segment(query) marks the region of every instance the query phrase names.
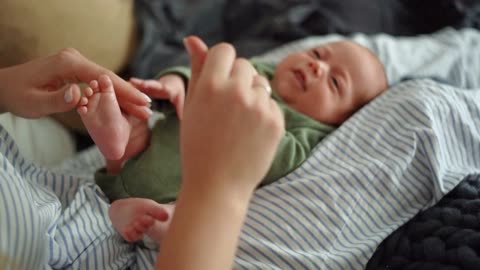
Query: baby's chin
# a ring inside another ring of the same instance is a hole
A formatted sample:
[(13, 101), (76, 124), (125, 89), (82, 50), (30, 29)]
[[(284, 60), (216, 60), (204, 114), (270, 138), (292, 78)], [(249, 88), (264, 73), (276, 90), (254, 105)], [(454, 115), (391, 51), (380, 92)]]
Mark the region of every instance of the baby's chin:
[(289, 99), (288, 91), (285, 90), (285, 87), (279, 86), (274, 86), (273, 84), (272, 88), (275, 93), (285, 102), (288, 104), (291, 99), (290, 97)]

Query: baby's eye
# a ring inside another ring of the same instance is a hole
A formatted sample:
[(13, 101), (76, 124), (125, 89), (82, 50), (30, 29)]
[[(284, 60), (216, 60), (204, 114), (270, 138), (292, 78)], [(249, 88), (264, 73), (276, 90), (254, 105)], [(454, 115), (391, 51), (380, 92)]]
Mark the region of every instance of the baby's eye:
[(322, 58), (321, 54), (316, 50), (314, 50), (316, 49), (312, 50), (313, 54), (317, 59), (321, 60)]
[(339, 84), (337, 79), (333, 76), (331, 78), (333, 84), (337, 91), (338, 89), (339, 91)]

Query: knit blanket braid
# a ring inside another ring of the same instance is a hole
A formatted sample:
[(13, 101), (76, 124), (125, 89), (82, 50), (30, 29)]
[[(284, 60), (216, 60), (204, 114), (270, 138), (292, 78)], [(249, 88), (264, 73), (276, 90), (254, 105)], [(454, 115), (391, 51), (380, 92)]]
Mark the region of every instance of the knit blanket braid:
[(414, 218), (398, 229), (382, 242), (367, 265), (367, 270), (386, 269), (392, 270), (399, 269), (448, 270), (459, 269), (480, 269), (480, 175), (472, 175), (467, 177), (453, 190), (434, 206), (418, 214)]

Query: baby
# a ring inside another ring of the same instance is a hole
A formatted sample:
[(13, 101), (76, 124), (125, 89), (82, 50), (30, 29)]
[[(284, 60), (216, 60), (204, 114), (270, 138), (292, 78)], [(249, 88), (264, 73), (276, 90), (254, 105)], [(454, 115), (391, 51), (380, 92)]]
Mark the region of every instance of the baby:
[[(178, 143), (178, 134), (179, 122), (174, 110), (163, 110), (166, 118), (158, 121), (150, 132), (146, 123), (127, 117), (120, 111), (110, 79), (106, 76), (101, 76), (97, 81), (93, 81), (86, 90), (77, 110), (90, 134), (107, 160), (106, 170), (96, 172), (96, 182), (113, 202), (109, 210), (109, 214), (114, 226), (127, 241), (137, 241), (146, 235), (160, 242), (167, 229), (174, 206), (169, 203), (174, 201), (179, 190), (181, 177)], [(366, 48), (351, 41), (344, 40), (326, 44), (303, 51), (292, 53), (285, 58), (276, 66), (252, 61), (253, 65), (259, 74), (267, 77), (273, 90), (272, 97), (277, 101), (285, 116), (285, 133), (270, 169), (261, 184), (268, 184), (287, 174), (299, 166), (308, 156), (317, 143), (363, 106), (387, 89), (387, 81), (383, 65), (375, 55)], [(158, 80), (150, 80), (130, 79), (133, 85), (147, 93), (154, 92), (169, 100), (174, 106), (180, 119), (181, 115), (189, 73), (185, 68), (176, 68), (162, 73)]]

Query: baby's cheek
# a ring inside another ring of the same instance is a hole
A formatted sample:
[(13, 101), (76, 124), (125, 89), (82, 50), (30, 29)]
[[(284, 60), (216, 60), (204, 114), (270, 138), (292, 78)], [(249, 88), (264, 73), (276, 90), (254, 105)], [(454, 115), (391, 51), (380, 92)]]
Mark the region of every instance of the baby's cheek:
[(298, 94), (298, 89), (296, 89), (296, 87), (291, 81), (287, 80), (283, 80), (277, 84), (279, 85), (273, 89), (287, 102), (286, 100), (294, 100), (299, 93)]
[(288, 105), (294, 107), (295, 96), (291, 95), (290, 95), (287, 93), (278, 93), (284, 102)]

